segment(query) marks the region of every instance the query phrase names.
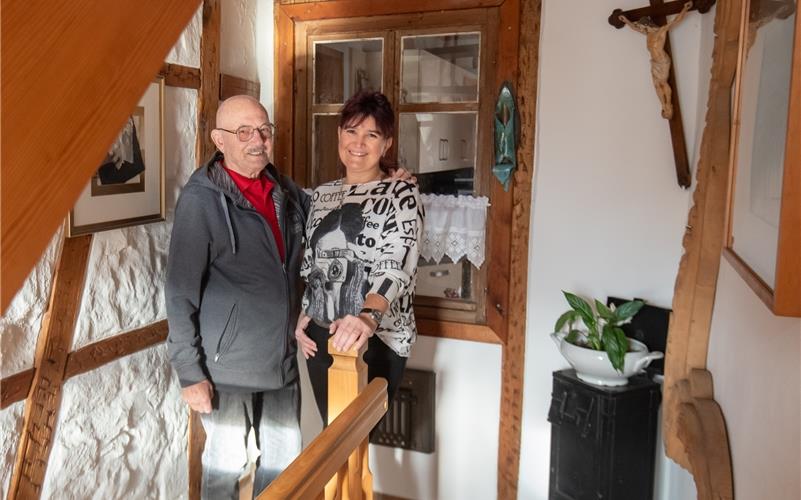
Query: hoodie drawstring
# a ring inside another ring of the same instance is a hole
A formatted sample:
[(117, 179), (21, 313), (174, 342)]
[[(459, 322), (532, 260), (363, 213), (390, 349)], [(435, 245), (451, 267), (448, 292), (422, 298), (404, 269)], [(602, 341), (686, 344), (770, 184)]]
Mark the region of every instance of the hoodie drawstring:
[(219, 195), (221, 204), (224, 212), (227, 225), (233, 253), (235, 255), (237, 251), (236, 248), (236, 242), (228, 208), (225, 196), (223, 192), (220, 192)]

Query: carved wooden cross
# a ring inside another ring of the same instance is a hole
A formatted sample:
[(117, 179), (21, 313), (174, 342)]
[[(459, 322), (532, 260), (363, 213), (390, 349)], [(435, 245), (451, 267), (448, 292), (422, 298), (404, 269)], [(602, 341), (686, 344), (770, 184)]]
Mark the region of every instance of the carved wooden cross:
[[(672, 56), (669, 37), (665, 31), (663, 50), (667, 57), (668, 64), (667, 91), (664, 95), (669, 94), (669, 102), (663, 102), (663, 116), (669, 120), (670, 131), (678, 183), (681, 187), (686, 188), (691, 185), (691, 178), (677, 90), (674, 71), (670, 62)], [(650, 0), (650, 6), (626, 11), (615, 9), (610, 16), (608, 20), (611, 25), (619, 29), (627, 24), (621, 19), (621, 15), (632, 23), (636, 23), (648, 17), (656, 27), (666, 26), (667, 22), (666, 15), (681, 14), (688, 0), (678, 0), (665, 3), (661, 0)], [(707, 12), (716, 0), (694, 0), (688, 10), (697, 10), (701, 13)], [(652, 58), (652, 75), (659, 69), (653, 66), (659, 63)]]

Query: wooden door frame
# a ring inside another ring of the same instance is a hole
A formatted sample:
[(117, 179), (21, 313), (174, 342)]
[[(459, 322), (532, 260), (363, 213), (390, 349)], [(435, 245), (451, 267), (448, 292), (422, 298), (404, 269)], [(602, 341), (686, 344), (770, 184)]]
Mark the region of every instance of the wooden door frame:
[(511, 82), (516, 93), (521, 129), (513, 185), (507, 193), (498, 182), (492, 182), (491, 192), (493, 223), (489, 225), (488, 272), (493, 278), (487, 293), (487, 326), (428, 320), (417, 322), (422, 334), (502, 344), (502, 378), (497, 471), (497, 498), (517, 498), (521, 433), (526, 321), (526, 292), (528, 272), (528, 248), (533, 162), (541, 0), (416, 0), (377, 2), (369, 0), (332, 0), (321, 2), (294, 2), (275, 0), (275, 122), (282, 133), (276, 138), (275, 151), (276, 165), (287, 173), (294, 174), (293, 131), (297, 114), (294, 101), (296, 91), (295, 76), (300, 64), (294, 52), (296, 36), (295, 23), (315, 20), (497, 7), (499, 16), (494, 86), (498, 90), (503, 82)]

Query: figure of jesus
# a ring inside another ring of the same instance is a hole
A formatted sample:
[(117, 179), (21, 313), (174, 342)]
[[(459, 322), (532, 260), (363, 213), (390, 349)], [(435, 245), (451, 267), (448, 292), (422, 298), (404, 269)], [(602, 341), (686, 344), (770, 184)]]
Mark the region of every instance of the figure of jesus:
[(671, 101), (672, 91), (668, 81), (671, 65), (671, 57), (665, 52), (664, 47), (668, 31), (674, 26), (681, 21), (692, 6), (692, 2), (686, 2), (681, 12), (663, 26), (657, 26), (650, 17), (644, 17), (635, 22), (631, 21), (623, 15), (619, 15), (619, 19), (632, 29), (645, 35), (647, 48), (651, 57), (651, 73), (654, 86), (662, 108), (662, 117), (669, 120), (673, 115), (673, 109)]

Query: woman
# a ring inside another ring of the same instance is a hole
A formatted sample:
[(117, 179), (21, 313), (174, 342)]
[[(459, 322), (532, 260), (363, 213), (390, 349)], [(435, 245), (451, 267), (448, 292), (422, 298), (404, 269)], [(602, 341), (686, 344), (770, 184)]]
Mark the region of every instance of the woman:
[(385, 156), (392, 144), (395, 117), (391, 106), (383, 94), (376, 92), (360, 92), (346, 102), (340, 114), (338, 130), (338, 154), (345, 173), (343, 178), (319, 186), (312, 195), (312, 204), (306, 227), (307, 242), (300, 274), (307, 284), (303, 307), (295, 334), (300, 348), (306, 359), (311, 382), (323, 422), (327, 424), (327, 371), (333, 362), (326, 345), (331, 334), (336, 350), (343, 351), (369, 343), (364, 359), (368, 367), (368, 380), (379, 377), (387, 378), (389, 401), (393, 397), (400, 383), (416, 332), (412, 303), (414, 292), (419, 240), (422, 229), (423, 208), (417, 186), (409, 181), (388, 178), (392, 166)]

